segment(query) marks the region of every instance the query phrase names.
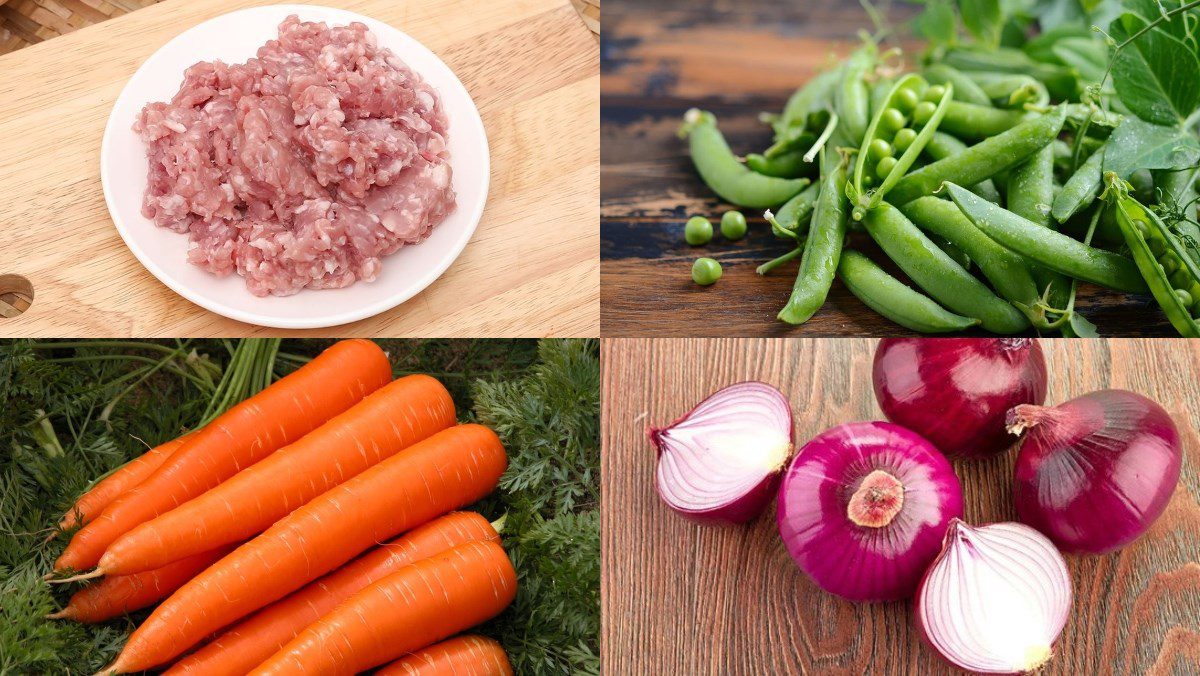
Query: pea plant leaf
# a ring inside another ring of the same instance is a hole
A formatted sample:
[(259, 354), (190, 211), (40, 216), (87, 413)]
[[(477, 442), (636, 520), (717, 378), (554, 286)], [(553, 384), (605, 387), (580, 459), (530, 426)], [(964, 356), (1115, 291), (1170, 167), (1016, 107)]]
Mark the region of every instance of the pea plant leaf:
[[(1112, 72), (1114, 86), (1121, 101), (1136, 115), (1146, 121), (1161, 125), (1180, 125), (1200, 104), (1200, 60), (1183, 42), (1164, 31), (1154, 28), (1114, 52)], [(1147, 25), (1143, 19), (1132, 13), (1126, 13), (1110, 24), (1110, 35), (1121, 44)]]
[(1197, 35), (1197, 24), (1200, 20), (1196, 12), (1186, 12), (1174, 15), (1170, 19), (1166, 18), (1168, 13), (1179, 8), (1180, 4), (1175, 0), (1124, 0), (1124, 8), (1147, 23), (1159, 20), (1156, 30), (1161, 30), (1184, 43), (1195, 53), (1198, 48)]
[(912, 20), (912, 29), (915, 34), (926, 39), (933, 45), (947, 46), (956, 43), (956, 30), (957, 22), (954, 9), (948, 2), (934, 0), (927, 3), (925, 9)]
[(1200, 139), (1180, 127), (1155, 125), (1140, 119), (1130, 117), (1125, 119), (1113, 133), (1106, 145), (1103, 167), (1104, 171), (1113, 171), (1123, 178), (1128, 178), (1136, 169), (1179, 169), (1195, 165), (1200, 158)]
[(980, 42), (994, 46), (999, 43), (1000, 34), (1005, 20), (999, 0), (958, 0), (959, 10), (965, 27)]
[(1079, 74), (1080, 79), (1086, 83), (1098, 83), (1103, 79), (1107, 71), (1108, 59), (1107, 50), (1102, 43), (1090, 38), (1071, 37), (1061, 39), (1051, 47), (1051, 52), (1065, 65), (1074, 68)]

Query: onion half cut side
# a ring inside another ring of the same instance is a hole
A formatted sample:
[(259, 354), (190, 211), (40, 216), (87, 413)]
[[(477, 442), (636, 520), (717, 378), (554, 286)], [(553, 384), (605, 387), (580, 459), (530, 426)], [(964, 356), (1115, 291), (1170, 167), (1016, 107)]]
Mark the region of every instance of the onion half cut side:
[(682, 417), (666, 427), (649, 429), (649, 438), (658, 453), (656, 480), (658, 493), (668, 506), (687, 517), (702, 521), (745, 522), (760, 514), (773, 496), (780, 472), (792, 452), (792, 413), (786, 397), (766, 382), (749, 381), (729, 386), (711, 395)]

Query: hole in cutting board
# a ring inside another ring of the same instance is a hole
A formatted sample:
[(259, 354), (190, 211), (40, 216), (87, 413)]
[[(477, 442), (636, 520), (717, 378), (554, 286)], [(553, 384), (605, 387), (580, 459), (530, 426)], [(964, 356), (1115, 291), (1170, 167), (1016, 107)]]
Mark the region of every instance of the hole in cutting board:
[(21, 275), (9, 274), (2, 274), (0, 278), (0, 318), (13, 318), (25, 312), (31, 306), (34, 296), (33, 288), (30, 281)]

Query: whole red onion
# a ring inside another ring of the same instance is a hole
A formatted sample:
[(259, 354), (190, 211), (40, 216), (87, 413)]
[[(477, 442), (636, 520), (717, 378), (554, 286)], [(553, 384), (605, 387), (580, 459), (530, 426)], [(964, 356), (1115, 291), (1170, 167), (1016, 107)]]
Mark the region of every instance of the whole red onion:
[(950, 463), (925, 439), (897, 425), (884, 422), (854, 422), (833, 427), (812, 439), (801, 449), (785, 473), (779, 492), (777, 518), (781, 537), (794, 560), (822, 589), (854, 601), (894, 600), (911, 597), (928, 563), (937, 555), (950, 519), (962, 516), (962, 490)]
[(1013, 443), (1005, 430), (1005, 414), (1011, 408), (1020, 404), (1041, 404), (1045, 400), (1047, 384), (1045, 360), (1039, 343), (1027, 338), (893, 338), (881, 340), (875, 354), (873, 369), (874, 390), (880, 406), (887, 418), (925, 437), (946, 455), (960, 458), (983, 457), (1003, 451)]
[(1123, 547), (1144, 533), (1166, 508), (1179, 478), (1182, 458), (1179, 433), (1173, 420), (1161, 406), (1142, 395), (1122, 390), (1105, 390), (1088, 394), (1053, 407), (1022, 405), (1009, 412), (1010, 432), (1025, 433), (1015, 466), (1014, 498), (1019, 519), (1045, 534), (1066, 552), (1103, 553)]

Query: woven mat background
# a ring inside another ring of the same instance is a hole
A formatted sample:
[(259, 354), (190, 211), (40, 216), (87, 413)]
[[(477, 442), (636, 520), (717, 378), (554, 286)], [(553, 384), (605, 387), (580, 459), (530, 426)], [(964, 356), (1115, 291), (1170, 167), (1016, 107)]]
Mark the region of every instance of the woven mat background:
[[(154, 4), (160, 0), (0, 0), (0, 54), (11, 52), (28, 45), (39, 42)], [(571, 0), (590, 30), (598, 36), (600, 29), (600, 0)]]

